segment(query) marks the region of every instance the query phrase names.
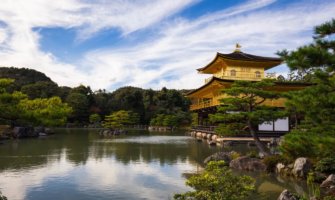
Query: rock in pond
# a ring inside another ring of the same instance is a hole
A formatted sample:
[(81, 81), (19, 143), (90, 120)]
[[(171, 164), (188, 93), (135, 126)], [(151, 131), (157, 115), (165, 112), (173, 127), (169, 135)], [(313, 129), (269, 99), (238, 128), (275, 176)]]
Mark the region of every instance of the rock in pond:
[(311, 170), (312, 166), (311, 162), (308, 159), (308, 158), (301, 157), (296, 159), (293, 168), (292, 173), (295, 177), (299, 178), (303, 178), (307, 177), (308, 172)]
[(327, 180), (324, 180), (320, 186), (321, 187), (326, 188), (335, 187), (335, 174), (333, 174), (329, 175), (326, 179)]
[(228, 165), (232, 159), (232, 156), (231, 155), (235, 152), (231, 151), (233, 152), (218, 152), (208, 157), (204, 160), (205, 165), (206, 164), (211, 161), (218, 161), (222, 160), (226, 162), (227, 164)]
[(243, 156), (238, 158), (237, 158), (231, 161), (229, 166), (232, 168), (241, 170), (254, 171), (266, 171), (266, 165), (259, 159), (255, 158), (251, 158), (247, 156)]
[(284, 190), (280, 195), (277, 200), (298, 200), (298, 199), (295, 195), (291, 193), (287, 190)]
[(284, 169), (285, 169), (285, 165), (282, 163), (277, 163), (275, 171), (277, 174), (282, 174)]
[(35, 133), (32, 127), (14, 127), (13, 132), (13, 137), (16, 138), (23, 138), (34, 137), (38, 137), (38, 133)]

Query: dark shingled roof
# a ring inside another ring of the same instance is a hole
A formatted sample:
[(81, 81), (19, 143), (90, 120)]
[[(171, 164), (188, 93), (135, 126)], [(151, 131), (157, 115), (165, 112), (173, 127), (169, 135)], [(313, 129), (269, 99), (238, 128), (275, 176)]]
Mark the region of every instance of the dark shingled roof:
[[(217, 54), (214, 60), (204, 67), (197, 69), (199, 71), (205, 70), (208, 67), (219, 57), (221, 57), (225, 59), (236, 60), (244, 61), (257, 62), (263, 62), (267, 63), (268, 62), (272, 62), (277, 63), (276, 65), (281, 63), (283, 60), (279, 58), (269, 57), (258, 56), (241, 52), (242, 51), (234, 51), (233, 53), (227, 54), (217, 53)], [(267, 69), (270, 68), (269, 66)]]
[(241, 52), (242, 51), (235, 51), (235, 52), (228, 54), (226, 54), (218, 53), (218, 56), (225, 58), (236, 60), (250, 61), (267, 62), (282, 62), (282, 59), (278, 58), (270, 57), (265, 57), (253, 55)]

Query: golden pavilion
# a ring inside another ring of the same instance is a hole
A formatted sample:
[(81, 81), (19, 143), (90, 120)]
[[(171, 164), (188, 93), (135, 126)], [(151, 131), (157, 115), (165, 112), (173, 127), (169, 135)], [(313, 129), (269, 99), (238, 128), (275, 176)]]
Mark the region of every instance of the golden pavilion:
[[(208, 119), (208, 115), (216, 112), (216, 108), (220, 105), (220, 99), (225, 98), (221, 91), (228, 87), (236, 80), (259, 81), (265, 78), (276, 78), (275, 73), (266, 73), (267, 70), (279, 65), (283, 62), (280, 58), (268, 57), (259, 56), (245, 53), (241, 51), (241, 46), (237, 44), (234, 52), (228, 54), (218, 53), (212, 61), (204, 67), (197, 69), (198, 72), (202, 74), (211, 74), (212, 76), (205, 80), (205, 84), (199, 88), (188, 93), (187, 96), (191, 101), (190, 111), (198, 113), (198, 125), (206, 126), (211, 125)], [(306, 84), (277, 81), (273, 87), (268, 89), (282, 92), (302, 89), (306, 87)], [(270, 100), (263, 102), (267, 105), (284, 108), (285, 104), (285, 99), (281, 98), (274, 100)], [(288, 131), (289, 127), (289, 120), (287, 119), (279, 121), (281, 129), (278, 124), (278, 130)], [(266, 124), (259, 128), (270, 131), (274, 131), (273, 125), (269, 125), (268, 128)]]

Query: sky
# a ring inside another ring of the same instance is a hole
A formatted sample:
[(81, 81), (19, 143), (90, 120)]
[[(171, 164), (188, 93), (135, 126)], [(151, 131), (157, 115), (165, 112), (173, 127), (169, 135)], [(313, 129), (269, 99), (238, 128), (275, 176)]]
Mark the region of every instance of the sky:
[[(90, 86), (93, 90), (104, 89), (111, 91), (124, 86), (158, 89), (163, 87), (179, 89), (192, 89), (200, 87), (208, 76), (197, 73), (196, 69), (204, 66), (214, 59), (216, 52), (231, 53), (235, 48), (236, 43), (241, 44), (243, 52), (262, 56), (274, 56), (277, 51), (285, 49), (293, 50), (312, 41), (313, 27), (334, 18), (335, 8), (335, 0), (329, 0), (59, 0), (55, 1), (43, 0), (1, 0), (0, 7), (0, 66), (9, 66), (30, 68), (43, 72), (59, 85), (74, 87), (81, 84)], [(288, 69), (284, 64), (270, 70), (286, 76)]]

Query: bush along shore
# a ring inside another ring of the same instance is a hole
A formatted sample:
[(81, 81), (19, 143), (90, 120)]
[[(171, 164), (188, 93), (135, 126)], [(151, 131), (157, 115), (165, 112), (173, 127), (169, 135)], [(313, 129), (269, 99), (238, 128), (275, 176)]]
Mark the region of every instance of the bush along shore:
[[(280, 176), (293, 178), (299, 180), (306, 180), (309, 187), (312, 193), (310, 199), (314, 200), (329, 199), (327, 200), (335, 199), (335, 157), (328, 157), (320, 160), (304, 157), (299, 157), (295, 159), (289, 156), (285, 156), (281, 154), (277, 154), (263, 157), (265, 155), (254, 153), (250, 153), (247, 155), (241, 155), (234, 151), (229, 152), (218, 152), (208, 157), (204, 160), (204, 164), (206, 165), (211, 162), (224, 161), (226, 167), (236, 170), (254, 171), (272, 173), (276, 174)], [(212, 145), (211, 141), (224, 146), (231, 146), (235, 144), (234, 141), (229, 141), (221, 142), (224, 138), (214, 134), (204, 134), (193, 132), (189, 134), (198, 140), (207, 142)], [(300, 197), (296, 194), (292, 194), (289, 190), (284, 190), (278, 199), (283, 200), (308, 199), (307, 197)], [(279, 144), (284, 144), (277, 139), (273, 142), (268, 142), (268, 146), (280, 147)], [(253, 142), (239, 141), (240, 145), (242, 143), (249, 146), (252, 145)]]

